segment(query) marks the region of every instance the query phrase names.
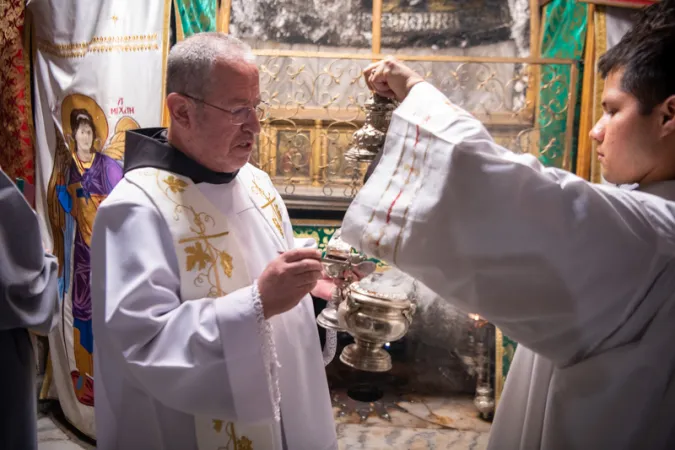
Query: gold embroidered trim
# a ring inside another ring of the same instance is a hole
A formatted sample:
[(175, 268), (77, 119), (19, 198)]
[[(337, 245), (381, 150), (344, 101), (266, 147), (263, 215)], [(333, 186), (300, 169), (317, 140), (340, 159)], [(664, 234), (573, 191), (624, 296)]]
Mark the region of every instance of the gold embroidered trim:
[(252, 190), (262, 196), (266, 201), (266, 203), (260, 207), (264, 210), (270, 206), (272, 207), (272, 215), (273, 213), (272, 222), (274, 226), (275, 226), (281, 237), (285, 239), (285, 234), (284, 234), (282, 225), (283, 221), (283, 217), (279, 206), (276, 201), (276, 196), (273, 196), (264, 191), (258, 184), (255, 178), (252, 181), (253, 185)]
[(190, 230), (197, 236), (180, 239), (178, 244), (191, 244), (184, 247), (185, 257), (185, 267), (188, 272), (197, 272), (194, 285), (199, 286), (207, 282), (210, 286), (208, 296), (213, 298), (223, 296), (227, 294), (222, 288), (218, 267), (220, 267), (227, 277), (231, 279), (234, 269), (232, 256), (227, 252), (219, 249), (210, 242), (214, 239), (228, 235), (229, 231), (212, 234), (207, 234), (207, 226), (215, 227), (216, 223), (212, 216), (202, 212), (198, 212), (192, 207), (175, 200), (170, 193), (177, 194), (184, 193), (189, 184), (185, 181), (173, 175), (166, 176), (160, 180), (160, 172), (156, 171), (157, 186), (174, 205), (174, 220), (178, 221), (182, 215), (191, 223)]
[(155, 34), (123, 36), (106, 36), (94, 37), (90, 42), (85, 42), (62, 44), (58, 44), (42, 39), (38, 41), (38, 49), (45, 53), (60, 57), (82, 57), (89, 53), (102, 53), (115, 51), (126, 52), (144, 51), (159, 50), (158, 35), (154, 33)]
[(217, 433), (221, 433), (224, 428), (228, 438), (227, 444), (218, 450), (254, 450), (252, 441), (247, 436), (243, 435), (241, 437), (237, 437), (236, 431), (234, 423), (230, 422), (226, 424), (221, 420), (213, 419), (213, 428)]

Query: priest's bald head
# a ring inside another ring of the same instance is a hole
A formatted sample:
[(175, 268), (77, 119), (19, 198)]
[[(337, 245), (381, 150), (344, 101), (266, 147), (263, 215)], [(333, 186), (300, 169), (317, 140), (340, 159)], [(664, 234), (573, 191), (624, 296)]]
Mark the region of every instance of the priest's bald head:
[(262, 114), (260, 103), (259, 76), (250, 48), (238, 39), (222, 33), (201, 33), (181, 41), (172, 48), (168, 57), (166, 86), (167, 104), (171, 120), (168, 135), (169, 142), (184, 153), (204, 166), (216, 172), (235, 172), (248, 162), (256, 137), (260, 130), (259, 118)]
[(648, 184), (675, 178), (675, 0), (664, 0), (643, 10), (634, 27), (624, 35), (620, 42), (601, 57), (599, 63), (599, 71), (605, 82), (602, 103), (604, 114), (591, 131), (591, 137), (598, 142), (597, 151), (605, 179), (613, 184)]

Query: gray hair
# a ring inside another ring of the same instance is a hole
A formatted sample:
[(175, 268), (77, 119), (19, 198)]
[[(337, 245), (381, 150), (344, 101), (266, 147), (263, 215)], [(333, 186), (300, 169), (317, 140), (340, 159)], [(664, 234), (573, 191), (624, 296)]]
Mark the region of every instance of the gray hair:
[(166, 95), (173, 93), (183, 93), (203, 98), (211, 83), (211, 74), (214, 63), (217, 59), (233, 62), (255, 62), (250, 46), (235, 37), (220, 32), (206, 32), (196, 34), (178, 43), (171, 48), (167, 62), (166, 87)]

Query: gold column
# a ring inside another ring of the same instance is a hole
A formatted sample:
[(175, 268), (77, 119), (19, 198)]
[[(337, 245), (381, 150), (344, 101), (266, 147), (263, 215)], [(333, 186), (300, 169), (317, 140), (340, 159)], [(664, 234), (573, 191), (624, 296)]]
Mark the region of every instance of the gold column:
[[(542, 66), (539, 64), (530, 64), (528, 68), (529, 76), (529, 87), (527, 93), (526, 100), (528, 107), (532, 109), (530, 116), (533, 123), (533, 130), (530, 136), (530, 153), (539, 157), (541, 149), (540, 134), (538, 119), (541, 99), (541, 72)], [(531, 18), (530, 29), (530, 59), (540, 59), (541, 53), (541, 45), (544, 33), (544, 25), (545, 7), (540, 7), (539, 0), (530, 0), (530, 14)]]
[[(171, 10), (171, 0), (165, 0), (164, 5), (163, 37), (162, 48), (162, 77), (161, 90), (162, 88), (161, 96), (162, 100), (161, 105), (161, 125), (167, 128), (170, 124), (170, 115), (166, 101), (166, 76), (168, 55), (169, 51)], [(181, 23), (178, 17), (177, 25)], [(176, 7), (176, 15), (178, 13)]]
[(530, 23), (530, 56), (535, 57), (539, 57), (540, 53), (540, 46), (542, 33), (540, 31), (541, 23), (540, 4), (539, 0), (529, 0), (531, 22)]
[(323, 151), (322, 138), (322, 119), (315, 119), (314, 124), (314, 130), (310, 134), (312, 140), (311, 145), (310, 173), (311, 185), (314, 187), (322, 187), (321, 179), (322, 155)]
[(381, 54), (381, 29), (382, 7), (382, 0), (373, 0), (372, 21), (372, 53), (377, 54)]
[(229, 29), (231, 13), (231, 0), (218, 0), (217, 21), (217, 31), (229, 34)]
[[(596, 60), (607, 51), (606, 9), (604, 6), (597, 6), (594, 17), (595, 21), (594, 27), (595, 35), (595, 54)], [(602, 96), (604, 88), (604, 79), (598, 76), (594, 78), (593, 109), (593, 122), (598, 120), (603, 116), (602, 100)], [(597, 143), (591, 142), (592, 146), (591, 167), (591, 181), (597, 183), (602, 182), (601, 169), (599, 161), (596, 157)]]
[(566, 128), (562, 168), (567, 171), (571, 171), (571, 162), (572, 144), (574, 133), (574, 121), (576, 109), (577, 92), (576, 85), (577, 82), (579, 69), (577, 64), (572, 64), (570, 67), (570, 75), (568, 99), (566, 124)]
[[(539, 58), (541, 55), (541, 44), (543, 37), (543, 22), (542, 18), (544, 9), (539, 7), (539, 0), (530, 0), (530, 58)], [(529, 65), (528, 69), (530, 78), (530, 88), (527, 93), (527, 103), (533, 110), (532, 117), (536, 120), (538, 110), (540, 83), (540, 71), (541, 67), (538, 65)]]
[(503, 334), (501, 330), (495, 326), (495, 388), (494, 392), (495, 398), (495, 408), (498, 406), (504, 386), (503, 365), (504, 350), (503, 343)]
[(595, 61), (595, 4), (589, 4), (587, 14), (587, 39), (586, 37), (584, 60), (586, 63), (583, 79), (582, 88), (582, 97), (580, 122), (576, 166), (576, 174), (589, 181), (591, 177), (592, 147), (592, 141), (589, 136), (590, 131), (593, 127), (594, 119), (593, 108), (594, 82), (596, 74)]

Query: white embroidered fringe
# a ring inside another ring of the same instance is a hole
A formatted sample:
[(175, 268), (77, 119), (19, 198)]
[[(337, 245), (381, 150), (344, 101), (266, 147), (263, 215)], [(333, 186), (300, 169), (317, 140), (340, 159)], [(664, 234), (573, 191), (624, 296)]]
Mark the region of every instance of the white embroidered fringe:
[(254, 307), (257, 316), (257, 320), (259, 327), (259, 332), (263, 338), (263, 356), (265, 364), (268, 368), (267, 375), (269, 388), (274, 410), (275, 421), (279, 422), (281, 417), (280, 414), (280, 394), (278, 370), (281, 366), (278, 360), (276, 348), (274, 343), (271, 324), (265, 318), (257, 282), (255, 280), (252, 286), (252, 295)]
[(337, 331), (330, 329), (326, 329), (325, 342), (323, 352), (323, 358), (324, 366), (327, 366), (334, 358), (336, 353), (337, 345)]

